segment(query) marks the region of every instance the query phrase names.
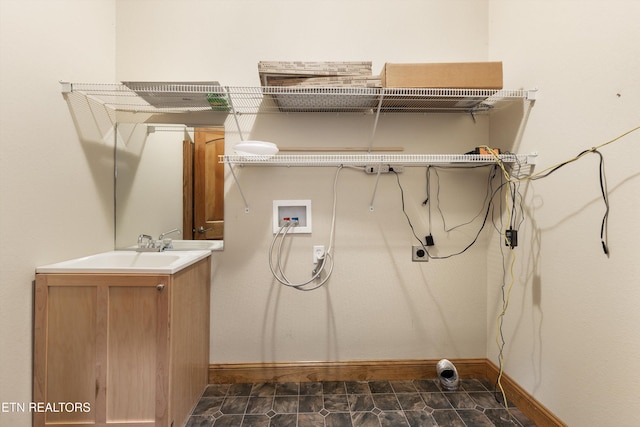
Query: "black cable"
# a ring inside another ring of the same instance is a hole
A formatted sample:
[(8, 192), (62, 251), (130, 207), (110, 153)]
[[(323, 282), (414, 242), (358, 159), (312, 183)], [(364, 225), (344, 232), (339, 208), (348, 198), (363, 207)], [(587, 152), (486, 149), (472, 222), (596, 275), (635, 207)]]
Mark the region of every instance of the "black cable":
[[(467, 246), (458, 252), (443, 256), (435, 256), (430, 254), (426, 246), (417, 235), (414, 227), (406, 211), (405, 207), (404, 192), (397, 172), (393, 171), (395, 175), (401, 194), (401, 205), (403, 213), (406, 218), (413, 235), (420, 244), (429, 258), (434, 259), (445, 259), (462, 254), (475, 244), (486, 224), (491, 208), (492, 202), (490, 202), (485, 213), (481, 226), (473, 239)], [(493, 200), (493, 195), (489, 200)]]
[(400, 183), (399, 176), (399, 174), (395, 171), (393, 171), (396, 177), (397, 182), (400, 190), (401, 196), (401, 204), (402, 210), (408, 222), (410, 228), (414, 236), (420, 243), (423, 247), (423, 249), (425, 245), (423, 244), (421, 239), (417, 236), (415, 230), (407, 213), (406, 212), (405, 208), (404, 191)]
[[(440, 206), (440, 177), (437, 170), (437, 167), (434, 167), (434, 170), (438, 179), (437, 184), (436, 199), (437, 203), (437, 207), (443, 222), (443, 227), (445, 232), (450, 232), (456, 229), (472, 223), (481, 215), (491, 193), (491, 183), (497, 173), (497, 165), (481, 165), (477, 166), (473, 166), (470, 168), (475, 168), (486, 167), (488, 166), (492, 168), (489, 173), (488, 176), (487, 193), (479, 211), (473, 218), (466, 222), (447, 228), (445, 219), (444, 215)], [(446, 168), (448, 167), (439, 167), (445, 169), (460, 169), (460, 167)]]
[(605, 255), (609, 256), (609, 251), (607, 243), (608, 239), (608, 235), (607, 231), (608, 227), (608, 219), (610, 208), (608, 198), (608, 192), (606, 186), (606, 178), (604, 168), (604, 158), (602, 154), (598, 150), (594, 150), (592, 152), (597, 153), (600, 159), (599, 168), (599, 179), (601, 191), (603, 199), (605, 206), (605, 213), (604, 213), (601, 225), (600, 235), (602, 247)]
[[(517, 188), (517, 193), (519, 196), (520, 204), (519, 202), (520, 207), (520, 211), (521, 215), (520, 220), (515, 227), (515, 229), (519, 229), (525, 219), (525, 217), (524, 212), (525, 214), (524, 205), (524, 199), (520, 191), (520, 187), (521, 183), (519, 180), (516, 182)], [(522, 167), (522, 165), (520, 161), (516, 155), (516, 162), (518, 174)], [(515, 199), (514, 202), (515, 204)]]
[[(492, 219), (492, 223), (496, 231), (501, 235), (504, 228), (502, 211), (503, 211), (502, 200), (504, 199), (501, 197), (499, 197), (498, 211), (501, 214), (496, 215), (495, 212), (495, 207), (496, 206), (492, 205), (492, 214), (491, 212)], [(501, 188), (506, 185), (505, 177), (501, 174), (500, 176), (501, 180), (500, 184), (496, 190), (492, 194), (492, 199), (498, 192)], [(496, 217), (500, 219), (500, 223), (499, 228), (496, 224), (495, 219)]]
[(606, 185), (606, 178), (604, 168), (604, 156), (595, 147), (581, 152), (574, 158), (559, 164), (544, 174), (529, 178), (532, 180), (536, 180), (547, 177), (551, 174), (567, 164), (571, 163), (587, 154), (592, 153), (599, 155), (599, 177), (601, 193), (605, 206), (605, 212), (602, 220), (600, 232), (600, 237), (603, 251), (605, 255), (609, 256), (608, 239), (608, 235), (607, 231), (608, 227), (608, 220), (610, 208), (608, 197), (608, 193)]
[(550, 170), (544, 174), (531, 177), (530, 180), (536, 180), (541, 179), (547, 177), (564, 166), (571, 163), (585, 155), (590, 152), (593, 152), (598, 150), (592, 149), (588, 149), (590, 150), (585, 150), (581, 152), (575, 157), (574, 158), (561, 163), (557, 165)]
[(513, 184), (509, 186), (510, 194), (512, 202), (510, 220), (509, 228), (512, 229), (516, 228), (515, 227), (516, 215), (516, 200), (517, 184), (515, 183), (511, 183)]
[(430, 173), (431, 165), (426, 166), (426, 198), (422, 205), (427, 206), (428, 222), (428, 235), (431, 236), (432, 232), (431, 225), (432, 227), (431, 202), (431, 190)]
[[(504, 349), (506, 345), (506, 341), (504, 337), (503, 326), (504, 320), (504, 316), (500, 316), (499, 320), (498, 331), (500, 341), (499, 345), (498, 362), (500, 371), (504, 368), (502, 365)], [(504, 245), (499, 241), (500, 252), (502, 260), (502, 269), (503, 271), (501, 289), (502, 305), (504, 309), (506, 302), (506, 296), (505, 292), (507, 272), (505, 264)], [(499, 396), (501, 396), (499, 389), (498, 379), (496, 379), (494, 386), (494, 397), (497, 402), (499, 402)]]

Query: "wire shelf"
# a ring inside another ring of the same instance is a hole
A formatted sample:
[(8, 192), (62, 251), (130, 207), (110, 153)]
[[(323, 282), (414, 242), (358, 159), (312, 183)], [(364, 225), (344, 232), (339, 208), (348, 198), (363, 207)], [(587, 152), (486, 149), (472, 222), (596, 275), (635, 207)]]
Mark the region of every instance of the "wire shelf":
[(502, 163), (523, 165), (535, 163), (535, 154), (504, 154), (498, 155), (498, 159), (491, 154), (323, 154), (319, 155), (292, 155), (256, 156), (224, 155), (219, 156), (219, 161), (226, 164), (237, 165), (278, 166), (292, 167), (297, 166), (355, 166), (360, 167), (379, 164), (386, 165), (419, 166), (436, 165), (457, 166), (475, 166), (485, 164), (496, 164), (498, 160)]
[(177, 113), (207, 111), (218, 111), (229, 112), (230, 108), (225, 97), (225, 89), (219, 85), (199, 83), (161, 83), (130, 82), (121, 84), (67, 83), (63, 83), (63, 92), (70, 92), (79, 93), (117, 112), (164, 113)]
[(531, 91), (521, 90), (410, 88), (321, 87), (278, 87), (270, 86), (248, 87), (223, 86), (213, 82), (126, 82), (117, 84), (63, 83), (63, 92), (77, 92), (102, 104), (115, 111), (153, 113), (175, 113), (210, 111), (234, 114), (295, 113), (300, 112), (415, 113), (446, 112), (484, 113), (516, 101), (530, 98)]

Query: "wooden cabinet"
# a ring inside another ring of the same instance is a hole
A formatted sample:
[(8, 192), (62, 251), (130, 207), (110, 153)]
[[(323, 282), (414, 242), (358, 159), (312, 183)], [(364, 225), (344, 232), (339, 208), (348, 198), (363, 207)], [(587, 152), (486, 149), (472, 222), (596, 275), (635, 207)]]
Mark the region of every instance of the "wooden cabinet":
[(182, 426), (200, 397), (207, 383), (209, 351), (209, 316), (210, 256), (172, 275), (140, 274), (36, 274), (34, 337), (34, 426), (126, 426), (131, 427), (154, 426)]

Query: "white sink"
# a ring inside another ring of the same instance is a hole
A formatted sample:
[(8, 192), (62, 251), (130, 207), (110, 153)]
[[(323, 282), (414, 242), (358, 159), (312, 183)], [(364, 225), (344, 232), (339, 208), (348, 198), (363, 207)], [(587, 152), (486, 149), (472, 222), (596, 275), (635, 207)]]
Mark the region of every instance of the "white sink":
[[(163, 252), (180, 251), (206, 250), (211, 251), (222, 251), (224, 247), (224, 242), (221, 240), (178, 240), (172, 239), (172, 248), (168, 248), (163, 250)], [(135, 251), (138, 245), (133, 245), (122, 249), (130, 251)], [(153, 253), (153, 250), (149, 251)]]
[(111, 251), (43, 266), (36, 267), (36, 273), (144, 273), (173, 274), (194, 263), (211, 255), (211, 250), (181, 250), (172, 252), (147, 252), (125, 251)]

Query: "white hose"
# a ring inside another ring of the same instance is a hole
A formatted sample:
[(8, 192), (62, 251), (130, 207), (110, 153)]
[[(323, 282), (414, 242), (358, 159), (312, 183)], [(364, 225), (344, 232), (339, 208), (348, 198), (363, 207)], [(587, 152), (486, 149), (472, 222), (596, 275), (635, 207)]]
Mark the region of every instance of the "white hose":
[[(333, 187), (333, 200), (332, 219), (330, 231), (329, 245), (323, 257), (318, 260), (318, 264), (314, 270), (312, 277), (308, 280), (300, 283), (295, 283), (288, 279), (284, 271), (282, 263), (282, 246), (285, 238), (290, 229), (297, 225), (294, 221), (288, 221), (283, 224), (273, 238), (269, 248), (269, 266), (272, 274), (277, 281), (286, 286), (303, 291), (308, 291), (316, 289), (322, 286), (328, 281), (332, 274), (334, 265), (333, 256), (333, 247), (335, 231), (337, 196), (337, 185), (339, 173), (344, 166), (339, 166), (335, 175)], [(276, 267), (274, 267), (274, 248), (279, 237), (280, 239), (277, 247), (276, 258)], [(319, 282), (310, 287), (306, 287), (320, 278), (326, 269), (326, 274)]]

